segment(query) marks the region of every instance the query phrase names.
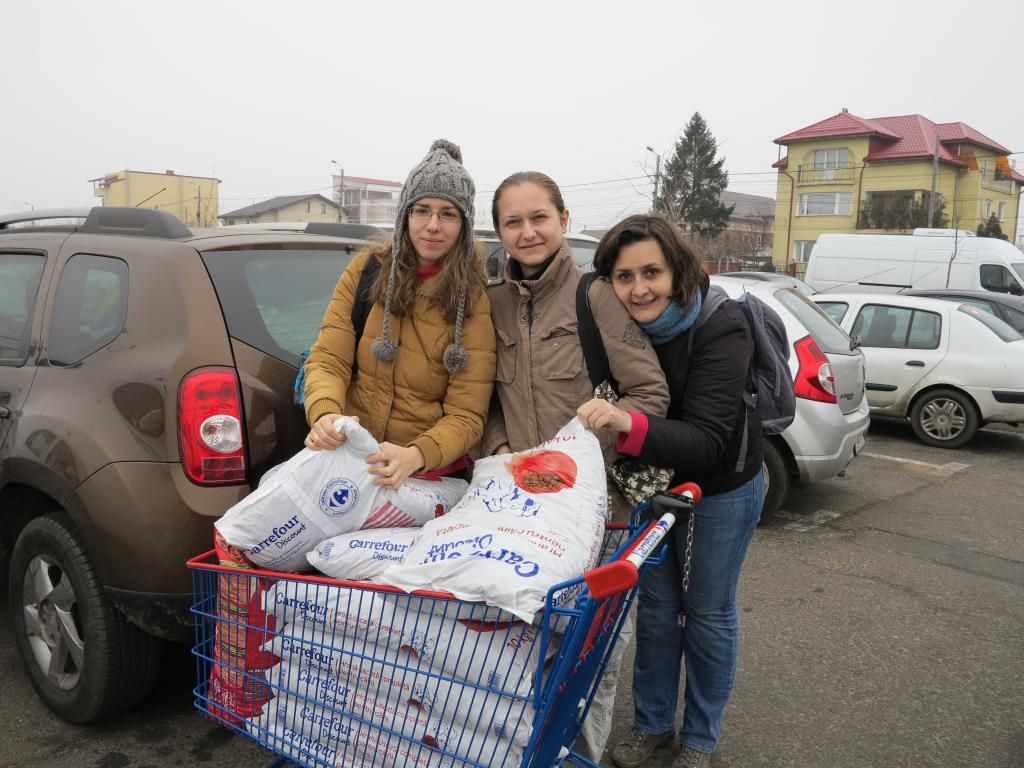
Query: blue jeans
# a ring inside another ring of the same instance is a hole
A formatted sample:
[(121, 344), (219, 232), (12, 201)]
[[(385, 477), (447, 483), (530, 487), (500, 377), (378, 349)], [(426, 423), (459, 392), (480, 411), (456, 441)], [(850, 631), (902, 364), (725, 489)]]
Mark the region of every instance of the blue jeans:
[[(683, 725), (678, 735), (679, 742), (702, 752), (713, 752), (719, 739), (722, 713), (733, 689), (738, 652), (738, 618), (736, 608), (736, 591), (741, 568), (760, 515), (765, 495), (764, 476), (760, 473), (735, 491), (704, 497), (696, 507), (689, 589), (683, 596), (681, 566), (685, 555), (686, 529), (682, 524), (673, 530), (662, 565), (647, 568), (639, 588), (633, 687), (636, 729), (659, 734), (675, 729), (681, 660), (685, 656), (686, 672)], [(685, 609), (685, 627), (679, 627), (680, 609)]]

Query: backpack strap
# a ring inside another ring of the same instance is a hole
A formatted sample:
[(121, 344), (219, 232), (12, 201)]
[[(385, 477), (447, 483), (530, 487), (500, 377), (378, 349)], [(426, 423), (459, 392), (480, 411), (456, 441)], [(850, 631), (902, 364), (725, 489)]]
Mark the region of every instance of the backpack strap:
[[(370, 256), (361, 273), (355, 292), (351, 313), (351, 320), (355, 334), (355, 349), (357, 350), (370, 312), (373, 304), (372, 295), (372, 288), (380, 269), (380, 262), (375, 256)], [(354, 378), (357, 355), (354, 354), (352, 364), (352, 374)]]
[(590, 305), (589, 290), (597, 275), (593, 272), (587, 272), (582, 275), (577, 286), (576, 299), (577, 331), (592, 387), (596, 388), (604, 381), (608, 381), (618, 393), (617, 383), (611, 375), (609, 360)]
[[(691, 364), (693, 340), (696, 332), (713, 313), (729, 299), (725, 291), (715, 286), (710, 286), (708, 291), (702, 302), (698, 317), (694, 324), (690, 329), (687, 341), (687, 355), (688, 365)], [(743, 473), (745, 466), (745, 460), (748, 446), (749, 414), (751, 408), (756, 407), (758, 394), (749, 392), (745, 388), (743, 393), (744, 409), (744, 426), (735, 473)], [(742, 307), (749, 325), (752, 321), (746, 301), (736, 300)], [(755, 351), (756, 349), (756, 337), (752, 330), (752, 336), (755, 336)]]

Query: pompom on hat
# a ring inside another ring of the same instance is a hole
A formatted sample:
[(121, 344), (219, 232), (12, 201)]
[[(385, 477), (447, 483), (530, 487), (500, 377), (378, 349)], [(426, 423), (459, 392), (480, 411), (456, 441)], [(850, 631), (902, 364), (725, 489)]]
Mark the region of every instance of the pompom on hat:
[[(386, 293), (382, 334), (372, 343), (372, 350), (376, 359), (382, 362), (392, 362), (397, 355), (398, 344), (390, 335), (391, 306), (395, 285), (399, 249), (404, 237), (409, 210), (413, 204), (424, 198), (437, 198), (446, 200), (456, 206), (463, 215), (463, 225), (456, 248), (462, 252), (465, 258), (473, 258), (475, 253), (473, 231), (475, 188), (474, 182), (462, 165), (462, 155), (459, 147), (445, 138), (434, 141), (425, 157), (409, 174), (398, 200), (398, 208), (394, 230), (390, 269)], [(461, 344), (466, 298), (466, 285), (460, 286), (454, 341), (447, 348), (443, 356), (444, 365), (451, 374), (464, 368), (468, 360), (468, 353)]]

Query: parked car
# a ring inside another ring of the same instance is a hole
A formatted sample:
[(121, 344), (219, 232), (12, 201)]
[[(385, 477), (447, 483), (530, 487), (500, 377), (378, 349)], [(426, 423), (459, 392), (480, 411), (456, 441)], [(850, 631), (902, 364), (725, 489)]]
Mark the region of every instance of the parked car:
[[(362, 241), (297, 232), (240, 231), (228, 228), (194, 233), (167, 212), (126, 207), (29, 212), (0, 217), (0, 549), (9, 555), (9, 620), (24, 667), (41, 699), (59, 716), (76, 724), (95, 721), (132, 705), (146, 695), (156, 677), (161, 646), (158, 639), (189, 640), (194, 632), (187, 608), (192, 586), (184, 561), (211, 548), (214, 519), (252, 490), (264, 472), (301, 450), (307, 430), (303, 413), (291, 401), (300, 352), (314, 340), (338, 278)], [(73, 223), (53, 226), (56, 216)]]
[(974, 306), (995, 316), (1007, 323), (1019, 332), (1024, 333), (1024, 297), (1014, 296), (1007, 294), (984, 291), (941, 289), (903, 291), (903, 295), (920, 296), (947, 300)]
[[(484, 246), (487, 272), (490, 281), (500, 280), (504, 272), (504, 267), (508, 257), (497, 236), (492, 230), (477, 228), (475, 232), (477, 240)], [(585, 271), (593, 270), (593, 261), (597, 246), (600, 241), (596, 238), (581, 234), (569, 234), (564, 237), (572, 251), (574, 259), (579, 266)]]
[(793, 374), (796, 397), (796, 412), (793, 424), (779, 435), (766, 436), (764, 453), (768, 482), (768, 489), (762, 517), (775, 513), (784, 502), (792, 481), (811, 482), (827, 479), (842, 473), (863, 447), (870, 420), (865, 391), (864, 355), (840, 328), (799, 290), (773, 281), (715, 275), (710, 280), (735, 298), (745, 292), (752, 293), (769, 305), (782, 317), (792, 349), (789, 362)]
[(222, 226), (220, 230), (243, 231), (289, 231), (369, 240), (374, 238), (389, 237), (391, 233), (378, 226), (353, 222), (261, 222), (229, 225)]
[(767, 281), (780, 283), (796, 289), (808, 296), (817, 292), (811, 285), (798, 278), (790, 276), (784, 273), (756, 271), (734, 271), (717, 273), (723, 277), (733, 277), (744, 278), (761, 281)]
[(1024, 423), (1024, 337), (1005, 322), (969, 303), (897, 294), (823, 294), (811, 297), (852, 336), (860, 339), (867, 363), (867, 391), (873, 417), (909, 421), (918, 439), (929, 446), (958, 448), (971, 440), (980, 426), (989, 423)]

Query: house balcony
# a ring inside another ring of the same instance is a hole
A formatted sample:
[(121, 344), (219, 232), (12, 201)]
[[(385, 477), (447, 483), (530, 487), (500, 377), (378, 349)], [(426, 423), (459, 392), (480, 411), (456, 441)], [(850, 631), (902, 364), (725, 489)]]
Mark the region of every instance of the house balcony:
[(797, 171), (797, 184), (829, 184), (852, 185), (855, 180), (853, 164), (845, 164), (837, 167), (822, 168), (811, 165), (799, 165)]
[(994, 172), (983, 168), (982, 173), (982, 186), (988, 189), (1001, 192), (1007, 194), (1013, 194), (1013, 180), (998, 171)]

